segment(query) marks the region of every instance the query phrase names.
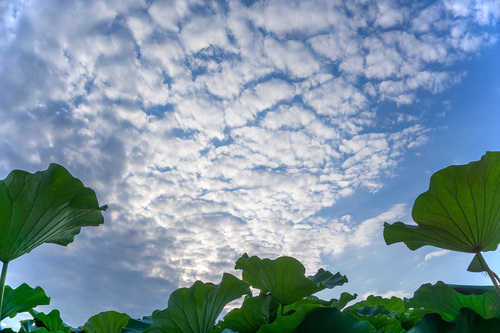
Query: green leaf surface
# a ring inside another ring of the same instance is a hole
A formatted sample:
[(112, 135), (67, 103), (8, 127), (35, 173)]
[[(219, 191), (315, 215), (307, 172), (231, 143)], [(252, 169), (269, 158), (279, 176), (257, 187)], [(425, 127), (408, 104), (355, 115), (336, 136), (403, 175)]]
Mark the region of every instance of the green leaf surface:
[(37, 172), (33, 174), (20, 170), (14, 170), (5, 179), (0, 181), (0, 261), (6, 263), (27, 253), (43, 243), (52, 243), (66, 246), (73, 241), (75, 235), (79, 233), (82, 226), (96, 226), (104, 222), (101, 212), (107, 207), (99, 207), (95, 193), (92, 189), (84, 187), (81, 181), (75, 178), (62, 166), (52, 163), (47, 170)]
[(127, 326), (122, 329), (121, 333), (137, 333), (142, 332), (151, 326), (151, 318), (150, 316), (146, 316), (141, 319), (136, 319), (130, 318), (128, 323)]
[(336, 307), (337, 309), (342, 310), (349, 302), (354, 300), (357, 298), (357, 294), (352, 295), (346, 292), (343, 292), (340, 297), (336, 302), (332, 302), (332, 306)]
[(256, 256), (249, 257), (245, 253), (236, 263), (235, 268), (243, 270), (242, 275), (243, 280), (247, 281), (255, 288), (260, 289), (262, 293), (271, 293), (278, 301), (283, 306), (293, 303), (305, 297), (309, 296), (326, 288), (331, 288), (342, 285), (347, 282), (347, 278), (339, 273), (334, 275), (327, 271), (320, 269), (315, 275), (308, 278), (305, 275), (305, 267), (297, 260), (291, 257), (280, 257), (274, 260), (266, 259), (261, 259)]
[(404, 303), (402, 299), (395, 297), (391, 297), (390, 299), (377, 296), (370, 295), (366, 300), (358, 302), (355, 304), (345, 309), (344, 312), (353, 314), (356, 317), (361, 321), (368, 321), (376, 330), (376, 332), (388, 332), (397, 333), (406, 332), (405, 328), (403, 328), (401, 320), (402, 318), (404, 322), (407, 318), (404, 312), (405, 312)]
[(340, 300), (333, 298), (328, 301), (322, 300), (315, 296), (309, 296), (305, 298), (284, 307), (284, 313), (288, 313), (291, 311), (297, 311), (303, 306), (307, 304), (314, 304), (321, 305), (327, 307), (334, 307), (340, 310), (344, 308), (346, 304), (357, 297), (357, 294), (352, 295), (346, 292), (341, 294)]
[(280, 316), (272, 323), (267, 325), (262, 326), (258, 333), (314, 333), (318, 332), (341, 333), (364, 333), (373, 332), (374, 328), (367, 322), (362, 322), (350, 314), (342, 312), (334, 307), (326, 307), (316, 304), (305, 304), (302, 308), (290, 315)]
[(207, 333), (214, 325), (217, 318), (227, 304), (232, 301), (246, 294), (251, 294), (248, 282), (242, 281), (230, 274), (225, 273), (219, 285), (197, 281), (189, 288), (181, 288), (174, 291), (169, 298), (167, 309), (154, 313), (151, 318), (152, 324), (150, 328), (145, 331), (149, 333), (156, 332), (181, 333)]
[(428, 284), (423, 284), (414, 294), (413, 298), (405, 300), (405, 309), (416, 308), (425, 308), (421, 311), (433, 312), (438, 313), (444, 320), (449, 321), (453, 320), (460, 312), (460, 308), (467, 308), (472, 310), (486, 319), (495, 318), (500, 318), (500, 308), (498, 294), (489, 287), (484, 288), (482, 294), (480, 291), (481, 288), (477, 286), (455, 286), (460, 292), (440, 281), (434, 285)]
[(464, 308), (459, 311), (459, 315), (456, 316), (453, 321), (449, 322), (445, 321), (437, 314), (433, 313), (425, 315), (421, 321), (416, 324), (411, 333), (496, 333), (500, 332), (500, 319), (496, 318), (489, 319), (485, 319), (470, 309)]
[(105, 311), (107, 312), (102, 312), (89, 318), (82, 328), (84, 332), (89, 333), (120, 333), (124, 327), (126, 327), (128, 323), (130, 318), (127, 314), (121, 313), (114, 311)]
[(467, 269), (467, 271), (474, 272), (480, 272), (487, 271), (485, 267), (484, 268), (482, 264), (477, 254), (476, 254), (470, 264)]
[(356, 303), (349, 307), (349, 309), (356, 308), (360, 308), (365, 306), (372, 307), (383, 306), (388, 313), (393, 311), (404, 312), (405, 310), (404, 301), (397, 297), (385, 298), (378, 296), (371, 295), (367, 297), (367, 299)]
[(386, 298), (370, 295), (366, 300), (358, 302), (353, 305), (343, 310), (354, 315), (360, 320), (367, 320), (371, 325), (377, 329), (377, 332), (382, 332), (386, 331), (395, 333), (404, 332), (411, 329), (427, 312), (423, 311), (420, 309), (406, 309), (404, 301), (401, 299), (396, 297)]
[(267, 324), (274, 320), (276, 317), (279, 304), (273, 296), (269, 294), (263, 294), (256, 297), (250, 297), (245, 299), (240, 309), (234, 309), (227, 314), (224, 318), (225, 327), (240, 333), (254, 333), (258, 331), (262, 325)]
[(475, 253), (482, 251), (492, 251), (496, 249), (500, 241), (500, 152), (488, 152), (478, 161), (472, 162), (466, 165), (458, 165), (450, 166), (433, 174), (430, 181), (429, 190), (420, 195), (416, 200), (413, 207), (412, 216), (417, 225), (406, 225), (400, 222), (392, 224), (384, 223), (384, 239), (388, 245), (399, 242), (404, 242), (410, 250), (415, 250), (426, 245), (457, 251)]
[(1, 332), (4, 333), (17, 333), (10, 328), (4, 328), (6, 329), (2, 329)]
[(32, 288), (25, 283), (14, 289), (7, 285), (5, 287), (2, 311), (0, 319), (1, 320), (8, 317), (14, 318), (16, 314), (28, 311), (39, 305), (48, 305), (51, 299), (47, 296), (42, 288), (38, 286), (34, 288)]
[(67, 333), (70, 333), (71, 331), (70, 327), (64, 324), (60, 316), (59, 310), (55, 309), (47, 314), (33, 310), (28, 311), (33, 317), (37, 326), (41, 326), (40, 323), (47, 328), (51, 332), (55, 331)]

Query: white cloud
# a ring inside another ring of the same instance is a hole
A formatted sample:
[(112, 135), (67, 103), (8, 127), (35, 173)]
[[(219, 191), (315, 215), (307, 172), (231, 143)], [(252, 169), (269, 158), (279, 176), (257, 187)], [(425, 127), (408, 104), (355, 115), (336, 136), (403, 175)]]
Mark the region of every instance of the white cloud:
[(402, 23), (405, 14), (405, 10), (401, 8), (397, 7), (397, 5), (392, 1), (381, 1), (377, 2), (378, 12), (377, 17), (375, 23), (385, 29), (390, 28), (398, 24)]
[(192, 53), (197, 52), (208, 47), (220, 47), (224, 48), (228, 47), (228, 42), (226, 28), (225, 24), (220, 16), (210, 16), (206, 17), (194, 17), (184, 24), (180, 32), (179, 38), (186, 51)]
[(339, 13), (343, 10), (336, 6), (335, 2), (311, 1), (282, 1), (262, 2), (256, 2), (250, 9), (250, 15), (256, 26), (264, 28), (268, 31), (282, 36), (288, 33), (298, 32), (302, 33), (311, 34), (322, 30), (333, 24), (338, 20), (343, 20), (343, 16)]
[(316, 118), (314, 114), (310, 111), (305, 109), (301, 106), (298, 103), (290, 107), (282, 105), (275, 110), (268, 112), (262, 122), (263, 126), (271, 130), (275, 130), (279, 129), (284, 128), (295, 130), (302, 128), (310, 124)]
[(392, 291), (394, 290), (390, 290), (386, 292), (378, 292), (372, 291), (364, 293), (362, 297), (365, 299), (369, 296), (371, 295), (375, 295), (380, 296), (380, 297), (389, 299), (392, 297), (396, 297), (401, 299), (408, 298), (412, 296), (413, 292), (408, 291), (404, 290), (398, 290)]
[(256, 117), (257, 113), (272, 107), (281, 101), (291, 99), (295, 93), (294, 86), (285, 81), (277, 79), (272, 79), (258, 84), (251, 88), (244, 90), (241, 94), (240, 98), (237, 100), (225, 110), (227, 124), (232, 127), (236, 127), (245, 125)]
[(271, 60), (275, 67), (284, 72), (289, 72), (290, 76), (302, 78), (310, 76), (319, 70), (319, 63), (312, 55), (307, 48), (306, 45), (301, 42), (295, 41), (288, 41), (282, 45), (274, 39), (267, 38), (264, 43), (267, 55)]
[(131, 17), (127, 20), (127, 24), (131, 31), (135, 39), (140, 45), (150, 36), (154, 29), (150, 23), (149, 23), (147, 18), (139, 17)]
[(426, 261), (436, 257), (439, 257), (445, 255), (451, 251), (447, 250), (438, 250), (440, 251), (435, 251), (431, 252), (426, 255), (424, 260)]
[(157, 24), (163, 28), (169, 31), (178, 32), (179, 28), (179, 21), (189, 14), (189, 8), (190, 4), (196, 4), (198, 1), (171, 0), (173, 1), (155, 1), (150, 7), (148, 11)]

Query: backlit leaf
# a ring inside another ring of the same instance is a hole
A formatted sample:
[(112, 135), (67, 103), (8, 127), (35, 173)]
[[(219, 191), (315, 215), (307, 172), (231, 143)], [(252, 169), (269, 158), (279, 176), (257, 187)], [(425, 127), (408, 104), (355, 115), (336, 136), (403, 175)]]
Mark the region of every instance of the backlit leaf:
[(32, 250), (43, 243), (52, 243), (66, 246), (73, 241), (75, 235), (79, 233), (82, 226), (96, 226), (104, 222), (101, 212), (107, 207), (99, 207), (95, 193), (92, 189), (84, 187), (81, 181), (75, 178), (62, 166), (52, 163), (47, 170), (32, 174), (25, 171), (17, 170), (12, 171), (4, 180), (0, 181), (0, 261), (7, 263)]
[(428, 191), (420, 195), (415, 201), (412, 212), (412, 216), (417, 225), (406, 225), (400, 222), (392, 224), (384, 223), (384, 239), (388, 245), (399, 242), (404, 242), (410, 250), (415, 250), (426, 245), (430, 245), (446, 249), (464, 252), (476, 253), (482, 251), (492, 251), (496, 249), (500, 241), (500, 152), (487, 152), (480, 161), (472, 162), (466, 165), (460, 165), (450, 166), (433, 174)]
[(293, 303), (305, 297), (309, 296), (326, 288), (331, 288), (342, 285), (347, 282), (347, 278), (339, 273), (334, 275), (327, 271), (320, 269), (315, 276), (305, 277), (305, 267), (297, 260), (291, 257), (281, 257), (274, 260), (266, 259), (261, 259), (256, 256), (249, 257), (245, 253), (236, 263), (235, 268), (243, 270), (242, 275), (243, 280), (247, 281), (255, 288), (259, 289), (264, 293), (271, 293), (279, 302), (283, 306)]
[(16, 314), (28, 311), (39, 305), (48, 305), (51, 299), (47, 296), (42, 288), (38, 286), (34, 288), (32, 288), (25, 283), (14, 289), (7, 285), (5, 287), (2, 311), (1, 320), (8, 317), (14, 318)]
[(247, 282), (240, 280), (231, 274), (225, 273), (221, 282), (219, 285), (197, 281), (189, 288), (181, 288), (174, 291), (169, 298), (167, 309), (160, 311), (154, 313), (151, 318), (151, 327), (146, 330), (147, 333), (157, 332), (180, 333), (207, 333), (214, 325), (217, 318), (227, 304), (243, 295), (251, 293)]
[(89, 318), (82, 328), (84, 332), (89, 333), (120, 333), (124, 327), (126, 327), (130, 318), (127, 314), (121, 313), (114, 311), (105, 311), (107, 312), (102, 312)]
[(439, 281), (435, 285), (427, 284), (423, 284), (414, 294), (413, 298), (405, 300), (405, 308), (424, 308), (423, 311), (438, 313), (444, 320), (449, 321), (453, 320), (460, 312), (460, 308), (469, 308), (486, 319), (495, 318), (500, 318), (500, 307), (498, 295), (494, 289), (488, 286), (484, 287), (474, 286), (451, 286)]

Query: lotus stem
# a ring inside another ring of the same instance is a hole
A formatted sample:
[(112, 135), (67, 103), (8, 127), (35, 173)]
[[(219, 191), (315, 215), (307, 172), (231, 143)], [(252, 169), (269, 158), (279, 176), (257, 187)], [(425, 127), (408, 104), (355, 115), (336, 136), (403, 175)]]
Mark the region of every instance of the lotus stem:
[(4, 294), (6, 279), (8, 264), (8, 262), (3, 262), (0, 281), (0, 331), (2, 330), (1, 325), (2, 314), (3, 308), (3, 304)]
[(496, 273), (492, 271), (492, 272), (496, 278), (499, 283), (500, 283), (500, 279)]
[(481, 253), (481, 252), (478, 251), (476, 254), (480, 262), (482, 267), (488, 274), (493, 283), (495, 289), (500, 297), (500, 288), (497, 280), (498, 278), (498, 276), (490, 269)]

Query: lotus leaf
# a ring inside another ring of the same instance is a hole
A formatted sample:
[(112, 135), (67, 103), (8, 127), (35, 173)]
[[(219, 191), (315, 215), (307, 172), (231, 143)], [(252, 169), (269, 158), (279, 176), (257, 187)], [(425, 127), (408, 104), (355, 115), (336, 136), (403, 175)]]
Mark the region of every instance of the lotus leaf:
[(127, 314), (119, 313), (115, 311), (105, 311), (107, 312), (102, 312), (89, 318), (82, 328), (84, 332), (89, 333), (120, 333), (124, 327), (126, 327), (128, 323), (130, 318)]
[(293, 303), (305, 297), (309, 296), (326, 288), (331, 288), (342, 285), (347, 282), (347, 278), (339, 273), (334, 275), (327, 271), (320, 269), (315, 276), (305, 277), (305, 267), (297, 260), (291, 257), (281, 257), (274, 260), (266, 259), (261, 259), (256, 256), (249, 257), (245, 253), (236, 263), (235, 268), (243, 270), (242, 275), (243, 280), (248, 281), (254, 288), (258, 288), (264, 293), (271, 293), (279, 302), (283, 306)]
[(500, 307), (497, 293), (491, 287), (465, 286), (451, 286), (439, 281), (435, 285), (427, 284), (423, 284), (414, 294), (413, 298), (405, 300), (405, 309), (416, 308), (426, 308), (422, 311), (437, 313), (446, 321), (450, 321), (458, 315), (461, 308), (469, 308), (486, 319), (495, 318), (500, 318)]
[(0, 317), (4, 317), (2, 308), (8, 263), (13, 260), (29, 252), (43, 243), (52, 243), (65, 246), (73, 241), (75, 235), (79, 233), (82, 226), (96, 226), (104, 222), (101, 212), (108, 206), (99, 207), (95, 193), (92, 189), (84, 187), (80, 180), (76, 179), (62, 166), (52, 163), (47, 170), (37, 172), (33, 174), (20, 170), (13, 170), (5, 179), (0, 181), (0, 261), (3, 262), (0, 283)]
[(48, 305), (51, 299), (45, 294), (44, 290), (40, 287), (31, 288), (30, 286), (25, 283), (14, 289), (7, 285), (5, 286), (3, 302), (3, 310), (0, 319), (1, 320), (8, 317), (14, 318), (16, 314), (28, 311), (39, 305)]
[(167, 309), (160, 311), (154, 313), (151, 318), (152, 326), (145, 331), (149, 333), (156, 332), (181, 333), (207, 333), (214, 325), (217, 318), (226, 304), (246, 294), (250, 294), (249, 283), (241, 280), (230, 274), (225, 273), (219, 285), (197, 281), (189, 288), (181, 288), (174, 291), (169, 298)]
[(334, 307), (325, 307), (318, 304), (305, 304), (302, 308), (290, 315), (280, 316), (271, 324), (262, 326), (258, 333), (307, 333), (320, 332), (343, 333), (367, 333), (373, 331), (373, 327), (367, 322), (361, 322), (351, 314), (342, 312)]
[(40, 322), (51, 332), (55, 332), (55, 331), (67, 333), (71, 333), (71, 328), (64, 324), (60, 316), (59, 310), (55, 309), (50, 312), (51, 313), (46, 314), (32, 310), (30, 312), (36, 322)]
[(256, 333), (262, 325), (272, 322), (276, 317), (279, 305), (276, 299), (271, 294), (263, 294), (258, 296), (246, 298), (242, 304), (241, 308), (230, 311), (224, 318), (225, 327), (241, 333)]
[(62, 166), (52, 163), (47, 170), (31, 174), (25, 171), (17, 170), (12, 171), (4, 180), (0, 181), (0, 261), (7, 263), (32, 250), (43, 243), (52, 243), (65, 246), (73, 241), (75, 235), (79, 233), (82, 226), (97, 226), (104, 222), (101, 212), (108, 207), (99, 207), (95, 193), (92, 189), (84, 187), (80, 180), (76, 179)]
[(464, 307), (455, 318), (450, 322), (444, 321), (437, 313), (426, 314), (421, 321), (416, 324), (414, 328), (410, 333), (479, 333), (477, 332), (486, 333), (496, 333), (500, 332), (500, 319), (496, 318), (489, 319), (485, 319), (470, 309)]
[(431, 245), (446, 249), (457, 251), (475, 253), (482, 251), (492, 251), (496, 249), (500, 241), (500, 152), (488, 152), (478, 161), (472, 162), (466, 165), (458, 165), (450, 166), (433, 174), (430, 181), (429, 190), (420, 195), (415, 201), (411, 215), (418, 226), (406, 225), (401, 222), (397, 222), (391, 225), (385, 222), (384, 239), (388, 245), (398, 242), (404, 242), (410, 250), (415, 250), (426, 245)]

